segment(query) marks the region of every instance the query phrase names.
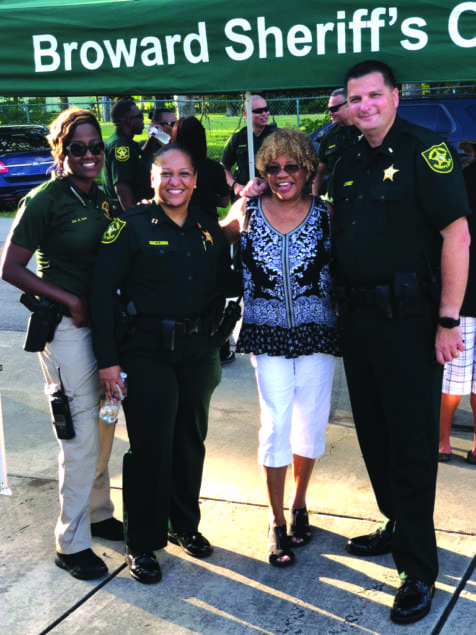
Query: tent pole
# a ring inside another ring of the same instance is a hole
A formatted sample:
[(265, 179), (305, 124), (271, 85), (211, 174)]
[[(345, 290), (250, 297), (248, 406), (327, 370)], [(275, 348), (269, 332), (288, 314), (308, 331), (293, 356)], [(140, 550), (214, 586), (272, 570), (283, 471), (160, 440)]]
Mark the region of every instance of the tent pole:
[[(6, 461), (5, 444), (3, 424), (2, 408), (1, 397), (0, 393), (0, 494), (8, 495), (12, 495), (11, 491), (8, 487)], [(0, 364), (0, 371), (3, 370), (2, 364)]]
[(249, 170), (250, 180), (255, 176), (255, 159), (254, 152), (253, 131), (252, 120), (251, 97), (251, 92), (246, 90), (245, 97), (245, 106), (247, 115), (246, 119), (247, 123), (247, 136), (248, 150)]

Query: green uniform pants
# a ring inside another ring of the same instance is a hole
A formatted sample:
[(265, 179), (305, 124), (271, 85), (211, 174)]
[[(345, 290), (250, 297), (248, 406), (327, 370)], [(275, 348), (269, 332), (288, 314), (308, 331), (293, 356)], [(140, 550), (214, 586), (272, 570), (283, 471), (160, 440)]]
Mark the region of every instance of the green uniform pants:
[(343, 321), (344, 362), (356, 430), (364, 459), (380, 510), (391, 522), (388, 527), (393, 529), (393, 557), (400, 574), (432, 585), (439, 572), (433, 518), (437, 471), (440, 399), (443, 366), (433, 361), (434, 342), (436, 330), (436, 308), (428, 302), (423, 316), (388, 319), (382, 316), (376, 307), (354, 307)]
[(205, 453), (205, 440), (207, 432), (209, 407), (212, 394), (221, 379), (219, 350), (198, 334), (176, 338), (174, 352), (166, 352), (158, 350), (154, 334), (139, 332), (131, 341), (121, 355), (121, 365), (128, 374), (128, 396), (123, 402), (130, 447), (124, 458), (123, 471), (123, 495), (126, 545), (137, 551), (153, 551), (166, 546), (169, 519), (174, 532), (197, 530), (200, 520), (199, 497)]

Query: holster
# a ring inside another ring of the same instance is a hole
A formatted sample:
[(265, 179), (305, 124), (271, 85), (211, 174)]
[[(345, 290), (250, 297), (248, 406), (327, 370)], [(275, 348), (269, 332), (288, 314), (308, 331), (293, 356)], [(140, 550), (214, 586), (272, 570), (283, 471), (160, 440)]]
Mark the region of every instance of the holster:
[(334, 300), (336, 308), (336, 314), (341, 317), (345, 315), (349, 312), (350, 308), (350, 303), (349, 292), (346, 284), (342, 283), (338, 283), (333, 286), (332, 292), (332, 299)]
[(396, 273), (394, 277), (393, 289), (397, 314), (398, 317), (417, 316), (423, 314), (423, 301), (421, 284), (416, 273)]
[(237, 323), (241, 317), (241, 310), (240, 299), (236, 300), (230, 300), (222, 313), (222, 318), (217, 329), (214, 332), (209, 338), (212, 343), (219, 348), (230, 338)]
[(28, 324), (26, 336), (23, 348), (28, 352), (40, 352), (44, 350), (46, 343), (53, 341), (56, 328), (62, 317), (59, 311), (59, 304), (46, 299), (39, 300), (33, 295), (24, 293), (20, 298), (20, 302), (32, 312)]
[(162, 319), (159, 333), (161, 350), (167, 351), (169, 352), (174, 351), (175, 341), (175, 320), (166, 319)]
[(137, 315), (137, 311), (133, 302), (126, 303), (122, 301), (120, 301), (116, 308), (115, 317), (115, 334), (116, 344), (120, 345), (126, 342), (128, 338), (136, 332), (135, 317)]

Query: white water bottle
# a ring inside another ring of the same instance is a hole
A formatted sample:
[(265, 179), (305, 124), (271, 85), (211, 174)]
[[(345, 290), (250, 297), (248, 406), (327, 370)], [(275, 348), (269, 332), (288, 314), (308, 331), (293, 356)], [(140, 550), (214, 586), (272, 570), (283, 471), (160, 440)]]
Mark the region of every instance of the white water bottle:
[[(124, 399), (124, 395), (117, 383), (116, 386), (120, 396), (120, 400), (118, 400), (113, 396), (111, 400), (107, 395), (103, 405), (99, 411), (99, 417), (106, 423), (111, 424), (117, 422), (122, 400)], [(121, 371), (120, 375), (123, 383), (126, 383), (127, 374)]]
[(151, 124), (148, 130), (149, 136), (153, 136), (159, 140), (162, 144), (168, 144), (170, 140), (170, 135), (169, 135), (164, 131), (162, 129)]

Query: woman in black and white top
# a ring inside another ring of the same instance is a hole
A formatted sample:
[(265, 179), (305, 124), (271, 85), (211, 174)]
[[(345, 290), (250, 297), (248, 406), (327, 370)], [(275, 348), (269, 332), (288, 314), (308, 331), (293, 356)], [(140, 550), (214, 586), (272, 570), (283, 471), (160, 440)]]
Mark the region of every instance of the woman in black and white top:
[[(222, 225), (230, 241), (235, 242), (240, 235), (244, 278), (244, 315), (237, 346), (239, 352), (250, 353), (258, 385), (261, 415), (259, 462), (262, 466), (270, 507), (270, 520), (268, 561), (275, 566), (282, 567), (294, 564), (293, 547), (305, 546), (312, 538), (306, 506), (306, 493), (315, 460), (325, 450), (325, 432), (329, 414), (335, 358), (341, 354), (339, 325), (332, 298), (330, 218), (326, 206), (307, 192), (316, 172), (318, 160), (312, 142), (301, 130), (279, 129), (265, 141), (257, 156), (256, 166), (268, 185), (260, 196), (237, 201)], [(294, 488), (291, 504), (291, 530), (288, 536), (284, 511), (284, 490), (287, 467), (293, 464)]]

